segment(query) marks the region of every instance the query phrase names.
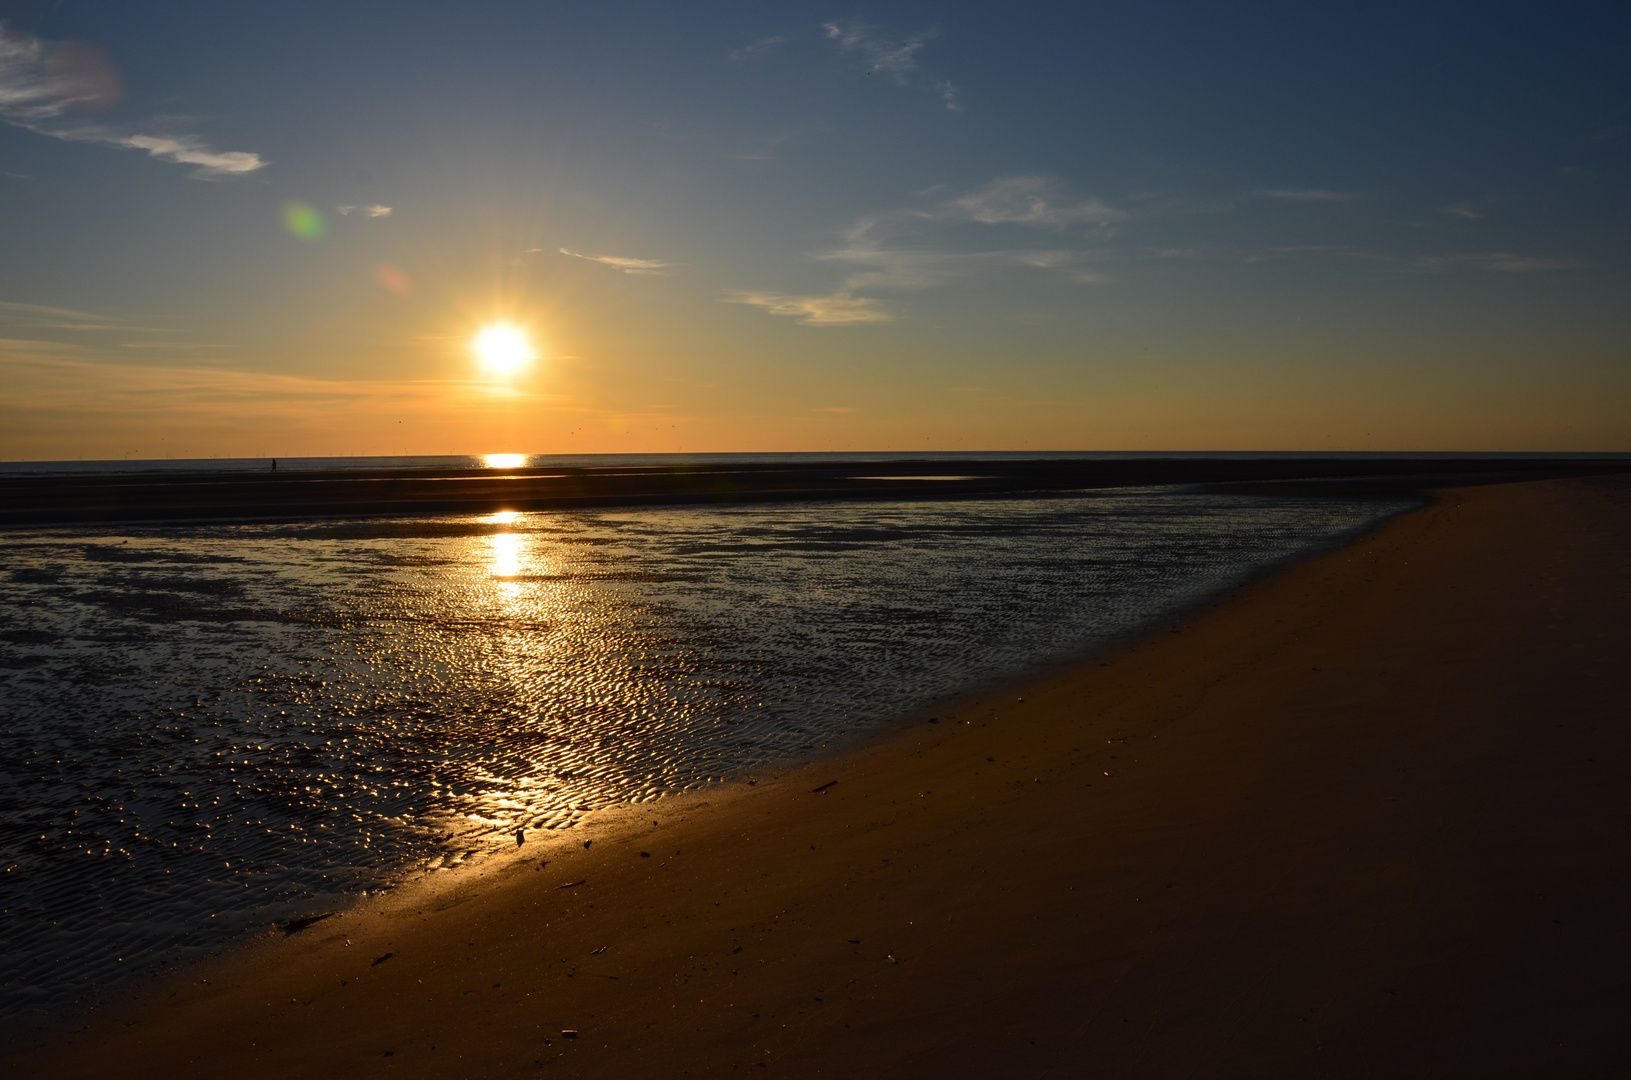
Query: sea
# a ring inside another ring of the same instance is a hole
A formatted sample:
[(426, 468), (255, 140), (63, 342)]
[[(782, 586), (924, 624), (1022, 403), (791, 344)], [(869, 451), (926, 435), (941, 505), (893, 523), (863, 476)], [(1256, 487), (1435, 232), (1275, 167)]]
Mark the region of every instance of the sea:
[[(0, 1025), (25, 1023), (267, 930), (284, 920), (477, 862), (525, 831), (573, 829), (603, 810), (737, 781), (847, 745), (942, 703), (1100, 650), (1278, 565), (1342, 543), (1416, 504), (1410, 500), (1242, 495), (1168, 486), (976, 500), (725, 505), (379, 519), (38, 528), (0, 532)], [(266, 468), (258, 462), (10, 463), (1, 472), (37, 474)], [(284, 469), (481, 467), (482, 458), (285, 460)], [(875, 455), (735, 455), (731, 460), (886, 460)], [(644, 456), (529, 460), (534, 465), (650, 463)]]

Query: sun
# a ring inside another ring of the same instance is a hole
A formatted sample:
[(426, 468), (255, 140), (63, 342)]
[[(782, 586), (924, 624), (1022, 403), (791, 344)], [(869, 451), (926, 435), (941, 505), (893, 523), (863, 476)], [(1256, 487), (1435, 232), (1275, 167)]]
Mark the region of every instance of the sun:
[(525, 331), (511, 324), (495, 323), (482, 328), (472, 342), (472, 350), (481, 365), (492, 374), (507, 375), (516, 373), (526, 366), (535, 356)]

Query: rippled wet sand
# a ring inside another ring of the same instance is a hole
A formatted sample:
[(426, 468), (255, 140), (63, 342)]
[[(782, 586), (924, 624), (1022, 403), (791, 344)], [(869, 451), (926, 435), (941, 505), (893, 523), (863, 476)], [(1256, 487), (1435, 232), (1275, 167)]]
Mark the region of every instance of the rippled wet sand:
[(1343, 537), (1407, 506), (1399, 502), (1269, 499), (1148, 489), (1025, 501), (687, 508), (444, 519), (9, 533), (0, 592), (0, 1018), (66, 1000), (134, 969), (149, 968), (426, 868), (452, 866), (521, 829), (566, 827), (608, 803), (655, 799), (831, 747), (937, 698), (1112, 639), (1272, 563)]

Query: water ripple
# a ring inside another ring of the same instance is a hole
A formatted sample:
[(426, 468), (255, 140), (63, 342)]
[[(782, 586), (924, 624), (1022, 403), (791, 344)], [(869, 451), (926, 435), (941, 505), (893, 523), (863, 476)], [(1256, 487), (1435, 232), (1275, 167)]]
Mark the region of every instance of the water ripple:
[(1262, 567), (1366, 526), (1403, 504), (1124, 491), (1031, 501), (658, 509), (402, 521), (8, 533), (0, 615), (0, 1017), (60, 1002), (109, 981), (419, 869), (452, 866), (518, 828), (566, 828), (608, 803), (657, 799), (835, 745), (929, 700), (1120, 635)]

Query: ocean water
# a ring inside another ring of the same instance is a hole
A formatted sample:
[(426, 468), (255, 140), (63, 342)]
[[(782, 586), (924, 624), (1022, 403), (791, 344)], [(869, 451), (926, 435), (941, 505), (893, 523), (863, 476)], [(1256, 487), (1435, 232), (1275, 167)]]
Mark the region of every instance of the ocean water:
[(1093, 649), (1277, 563), (1344, 540), (1411, 502), (1218, 495), (1178, 489), (1121, 489), (1041, 499), (643, 509), (347, 522), (41, 530), (0, 534), (0, 1019), (18, 1020), (304, 912), (340, 905), (347, 895), (464, 862), (526, 830), (568, 828), (608, 804), (658, 799), (832, 749), (935, 700)]

